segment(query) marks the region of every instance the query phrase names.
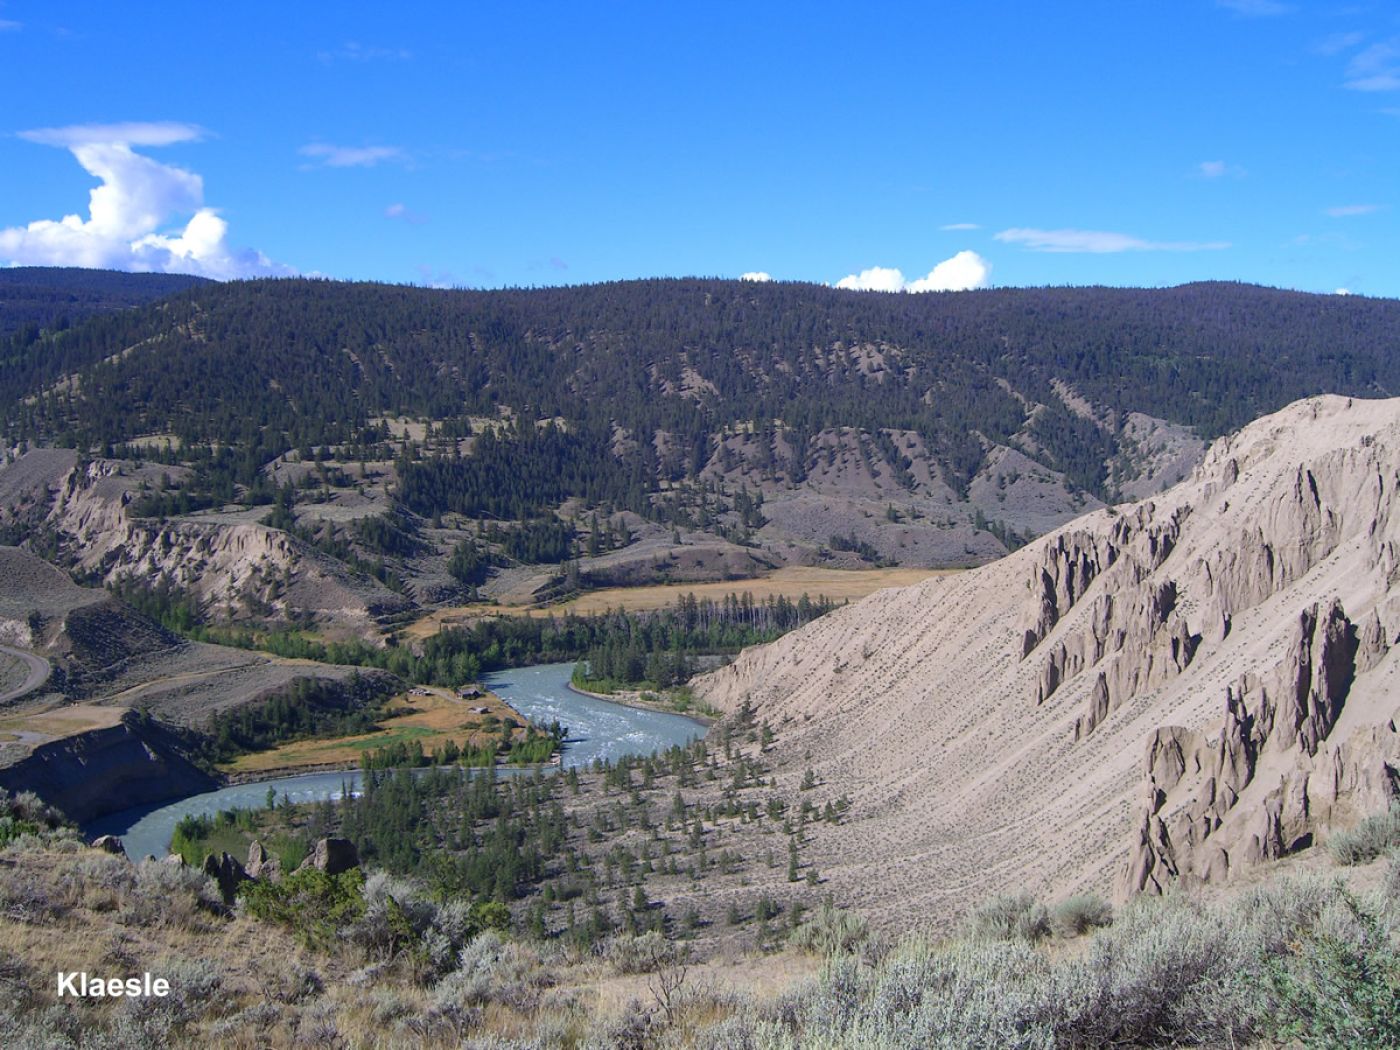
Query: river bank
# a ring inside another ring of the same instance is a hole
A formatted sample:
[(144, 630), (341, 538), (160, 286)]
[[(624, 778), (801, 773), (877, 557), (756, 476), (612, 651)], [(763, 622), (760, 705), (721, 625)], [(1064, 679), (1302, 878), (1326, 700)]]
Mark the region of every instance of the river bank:
[(690, 719), (706, 727), (712, 726), (717, 720), (715, 716), (693, 711), (681, 711), (674, 707), (642, 699), (643, 691), (633, 690), (610, 694), (599, 693), (585, 689), (575, 684), (570, 680), (567, 684), (567, 688), (580, 695), (641, 710), (653, 711), (679, 715)]
[[(556, 720), (569, 729), (562, 754), (551, 764), (555, 769), (591, 765), (596, 759), (615, 760), (625, 754), (645, 754), (684, 744), (705, 733), (706, 727), (698, 718), (581, 694), (568, 686), (573, 663), (531, 666), (489, 675), (484, 682), (508, 706), (531, 723), (546, 724)], [(268, 787), (295, 803), (315, 802), (360, 790), (361, 774), (357, 764), (350, 768), (324, 769), (291, 775), (284, 772), (247, 771), (234, 783), (107, 815), (84, 825), (86, 835), (112, 834), (122, 839), (130, 856), (165, 855), (175, 824), (184, 817), (214, 814), (221, 810), (265, 806)], [(542, 767), (504, 764), (491, 767), (497, 775), (531, 771)]]

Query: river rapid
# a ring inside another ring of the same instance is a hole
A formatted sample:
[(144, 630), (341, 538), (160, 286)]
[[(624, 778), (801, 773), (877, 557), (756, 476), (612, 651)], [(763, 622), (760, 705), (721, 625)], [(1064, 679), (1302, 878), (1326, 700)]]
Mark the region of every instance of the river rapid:
[[(693, 719), (678, 714), (636, 708), (581, 694), (568, 687), (574, 663), (529, 666), (485, 676), (483, 682), (521, 715), (541, 726), (557, 720), (569, 730), (561, 755), (562, 767), (591, 764), (595, 759), (614, 759), (631, 754), (648, 754), (688, 742), (704, 734), (705, 726)], [(107, 815), (83, 827), (89, 837), (107, 834), (120, 836), (130, 858), (166, 855), (175, 825), (186, 816), (212, 814), (222, 810), (263, 806), (269, 789), (295, 803), (318, 801), (358, 790), (361, 776), (358, 770), (295, 775), (239, 784), (175, 800)], [(515, 771), (501, 766), (500, 773)]]

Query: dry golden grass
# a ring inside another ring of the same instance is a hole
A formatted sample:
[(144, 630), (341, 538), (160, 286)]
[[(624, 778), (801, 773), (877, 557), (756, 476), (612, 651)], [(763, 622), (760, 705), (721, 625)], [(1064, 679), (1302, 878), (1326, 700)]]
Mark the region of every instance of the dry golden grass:
[(857, 600), (883, 588), (908, 586), (932, 577), (963, 571), (951, 569), (894, 568), (863, 570), (844, 570), (815, 567), (792, 566), (752, 579), (609, 588), (591, 592), (569, 601), (547, 606), (475, 604), (436, 610), (403, 630), (405, 637), (418, 640), (437, 633), (443, 628), (485, 616), (515, 616), (538, 617), (569, 614), (584, 615), (603, 613), (617, 609), (629, 611), (652, 611), (666, 608), (686, 594), (717, 601), (730, 594), (752, 594), (756, 600), (782, 596), (795, 601), (805, 594), (812, 598), (825, 597), (838, 601)]
[[(331, 768), (357, 763), (364, 751), (401, 740), (417, 740), (427, 752), (440, 748), (450, 739), (459, 746), (483, 744), (490, 734), (482, 730), (482, 723), (493, 716), (500, 720), (519, 716), (492, 692), (469, 700), (458, 699), (450, 690), (433, 688), (424, 695), (404, 694), (394, 698), (386, 707), (386, 715), (374, 732), (337, 738), (294, 741), (266, 751), (243, 755), (220, 768), (228, 774), (261, 773), (320, 766)], [(473, 708), (486, 708), (485, 713), (474, 713)]]
[(108, 728), (117, 725), (127, 708), (116, 706), (103, 706), (80, 704), (50, 708), (12, 716), (0, 720), (0, 731), (14, 733), (29, 732), (59, 738), (96, 729)]

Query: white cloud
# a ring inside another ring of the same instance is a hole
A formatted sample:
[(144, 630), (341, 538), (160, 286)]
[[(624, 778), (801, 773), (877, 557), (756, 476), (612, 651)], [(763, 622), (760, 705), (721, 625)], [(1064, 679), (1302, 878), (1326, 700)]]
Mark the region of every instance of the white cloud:
[(877, 266), (843, 278), (837, 282), (836, 287), (844, 289), (867, 291), (895, 292), (904, 290), (905, 282), (902, 272), (896, 268), (886, 268)]
[(1218, 5), (1245, 17), (1269, 17), (1287, 14), (1294, 10), (1293, 5), (1277, 2), (1277, 0), (1217, 0)]
[(75, 125), (57, 128), (42, 128), (18, 132), (18, 137), (34, 143), (69, 148), (96, 143), (118, 143), (127, 146), (161, 146), (197, 141), (205, 137), (206, 132), (197, 125), (175, 122), (124, 122), (115, 124), (93, 125)]
[(1340, 287), (1335, 290), (1334, 294), (1341, 296), (1348, 296), (1353, 294), (1350, 289), (1344, 287)]
[(17, 21), (0, 19), (0, 32), (11, 31), (17, 31), (21, 29), (23, 24)]
[(1367, 92), (1400, 91), (1400, 40), (1392, 39), (1371, 45), (1355, 55), (1348, 64), (1344, 86), (1349, 89)]
[(1122, 233), (1073, 229), (1046, 230), (1031, 228), (1011, 228), (995, 234), (994, 239), (1007, 243), (1021, 243), (1031, 251), (1054, 253), (1115, 253), (1135, 251), (1160, 251), (1183, 252), (1224, 249), (1230, 247), (1229, 242), (1153, 242)]
[(991, 265), (974, 251), (964, 250), (935, 266), (928, 275), (911, 283), (906, 290), (911, 292), (968, 290), (985, 287), (989, 280)]
[(939, 227), (941, 231), (972, 231), (981, 229), (980, 225), (976, 223), (964, 222), (945, 224)]
[(402, 162), (408, 158), (402, 149), (392, 146), (346, 147), (325, 143), (312, 143), (302, 147), (298, 151), (300, 155), (319, 160), (327, 167), (341, 168), (346, 167), (372, 167), (382, 162), (389, 161)]
[(337, 61), (363, 62), (382, 61), (406, 61), (414, 56), (409, 50), (401, 48), (389, 48), (371, 45), (367, 46), (355, 41), (347, 41), (343, 46), (332, 50), (322, 50), (317, 53), (318, 60), (327, 64)]
[(1343, 32), (1333, 34), (1318, 41), (1314, 46), (1313, 50), (1320, 55), (1331, 57), (1358, 45), (1365, 39), (1364, 34), (1357, 32)]
[(387, 206), (383, 213), (386, 218), (397, 220), (413, 225), (419, 225), (428, 222), (428, 215), (411, 210), (403, 202), (395, 202)]
[(873, 267), (856, 274), (849, 275), (837, 282), (836, 287), (853, 290), (915, 293), (939, 291), (960, 291), (986, 287), (992, 266), (976, 252), (965, 250), (938, 264), (924, 277), (907, 282), (899, 268)]
[(753, 271), (742, 273), (739, 280), (754, 282), (769, 282), (773, 280), (771, 274), (763, 271)]
[(1198, 177), (1206, 179), (1216, 179), (1228, 176), (1235, 178), (1243, 178), (1246, 173), (1244, 169), (1238, 165), (1230, 164), (1222, 160), (1201, 161), (1197, 166), (1195, 172)]
[(1335, 218), (1360, 216), (1372, 214), (1382, 210), (1383, 206), (1375, 204), (1354, 204), (1330, 207), (1324, 210), (1325, 214)]
[[(199, 175), (134, 152), (132, 146), (159, 146), (198, 140), (204, 134), (197, 126), (172, 123), (128, 123), (39, 129), (19, 133), (27, 141), (68, 149), (87, 172), (101, 180), (90, 192), (88, 219), (72, 213), (59, 220), (40, 219), (23, 226), (0, 229), (0, 256), (13, 265), (74, 266), (139, 271), (191, 273), (221, 279), (291, 273), (291, 269), (273, 263), (259, 252), (233, 249), (227, 242), (227, 222), (203, 202), (203, 181)], [(183, 227), (171, 231), (169, 223), (181, 216), (190, 216)]]

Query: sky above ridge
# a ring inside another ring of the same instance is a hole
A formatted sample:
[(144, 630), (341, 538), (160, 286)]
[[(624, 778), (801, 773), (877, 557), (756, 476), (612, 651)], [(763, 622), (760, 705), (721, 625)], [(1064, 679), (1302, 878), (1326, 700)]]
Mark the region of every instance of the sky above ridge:
[(1231, 0), (933, 3), (884, 4), (870, 13), (831, 3), (124, 4), (2, 0), (0, 17), (0, 263), (193, 272), (221, 278), (296, 273), (448, 286), (497, 287), (688, 275), (798, 280), (912, 292), (998, 285), (1166, 285), (1205, 279), (1239, 280), (1323, 292), (1400, 296), (1400, 5)]

